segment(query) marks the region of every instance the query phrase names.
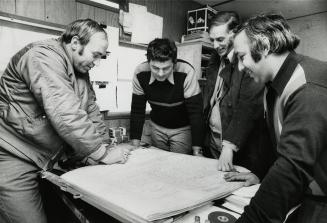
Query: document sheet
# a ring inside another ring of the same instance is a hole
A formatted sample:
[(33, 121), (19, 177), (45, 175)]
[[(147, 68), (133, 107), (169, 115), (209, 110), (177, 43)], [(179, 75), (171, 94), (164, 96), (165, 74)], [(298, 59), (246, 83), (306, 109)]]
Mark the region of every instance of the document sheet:
[(169, 152), (150, 147), (149, 149), (139, 149), (132, 151), (127, 163), (123, 164), (103, 165), (90, 166), (81, 168), (68, 172), (61, 176), (62, 180), (70, 187), (96, 204), (103, 210), (109, 213), (114, 213), (119, 216), (132, 222), (146, 222), (166, 218), (192, 209), (208, 203), (208, 202), (225, 196), (243, 186), (243, 182), (226, 182), (223, 178), (224, 172), (217, 171), (217, 160)]

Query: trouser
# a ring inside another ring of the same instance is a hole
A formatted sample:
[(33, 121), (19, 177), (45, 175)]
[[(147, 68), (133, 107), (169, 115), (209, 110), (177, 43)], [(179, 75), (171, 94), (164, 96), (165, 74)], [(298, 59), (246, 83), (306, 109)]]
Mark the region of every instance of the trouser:
[(305, 195), (305, 196), (299, 208), (294, 211), (288, 218), (285, 222), (286, 223), (326, 223), (327, 221), (327, 196), (321, 196)]
[(0, 147), (0, 223), (46, 223), (47, 221), (42, 202), (39, 185), (39, 170), (36, 166), (13, 155)]
[(300, 223), (326, 223), (327, 221), (327, 196), (323, 197), (317, 196), (310, 196), (306, 195), (299, 209), (298, 218), (297, 222)]
[(179, 153), (188, 154), (192, 154), (192, 145), (191, 130), (190, 126), (174, 129), (169, 129), (158, 125), (152, 122), (151, 123), (151, 139), (152, 145), (158, 148), (168, 151)]

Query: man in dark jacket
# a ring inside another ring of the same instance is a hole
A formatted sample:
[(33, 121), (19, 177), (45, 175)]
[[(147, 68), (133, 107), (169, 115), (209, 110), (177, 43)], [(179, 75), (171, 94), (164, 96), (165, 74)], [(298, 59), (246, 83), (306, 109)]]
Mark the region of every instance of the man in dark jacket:
[[(320, 223), (327, 222), (327, 137), (326, 139), (327, 121), (327, 63), (297, 54), (293, 51), (299, 44), (299, 38), (292, 33), (285, 19), (279, 15), (272, 14), (256, 16), (250, 19), (238, 30), (234, 43), (235, 52), (239, 60), (239, 68), (247, 73), (257, 82), (266, 84), (264, 102), (266, 109), (268, 126), (278, 154), (277, 159), (262, 182), (260, 188), (243, 214), (237, 222), (261, 222), (265, 223), (272, 222), (283, 222), (290, 209), (302, 202), (297, 212), (296, 223)], [(234, 179), (239, 179), (235, 175)]]
[[(207, 120), (206, 155), (218, 159), (218, 170), (227, 171), (233, 170), (233, 163), (247, 168), (254, 172), (261, 178), (266, 172), (273, 159), (273, 154), (266, 154), (264, 151), (269, 144), (268, 139), (265, 134), (265, 123), (263, 117), (263, 111), (262, 98), (264, 86), (253, 81), (248, 74), (239, 70), (237, 66), (237, 59), (234, 55), (233, 43), (234, 31), (235, 27), (239, 24), (239, 16), (234, 12), (218, 12), (211, 22), (209, 32), (209, 36), (214, 45), (215, 51), (212, 55), (207, 72), (207, 82), (204, 92), (204, 101), (205, 113)], [(270, 161), (265, 159), (265, 157), (269, 157)]]

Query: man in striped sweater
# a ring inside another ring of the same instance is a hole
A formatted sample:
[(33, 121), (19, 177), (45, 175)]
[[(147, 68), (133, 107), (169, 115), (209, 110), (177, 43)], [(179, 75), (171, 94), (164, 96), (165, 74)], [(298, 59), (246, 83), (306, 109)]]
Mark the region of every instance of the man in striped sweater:
[(173, 152), (189, 154), (201, 155), (204, 133), (203, 106), (202, 96), (194, 68), (188, 62), (177, 59), (177, 48), (174, 42), (168, 39), (158, 39), (158, 38), (149, 43), (147, 50), (147, 62), (142, 63), (136, 68), (133, 80), (133, 92), (131, 110), (130, 133), (130, 137), (134, 146), (139, 146), (145, 118), (146, 101), (150, 104), (152, 109), (150, 114), (151, 120), (151, 137), (152, 145), (161, 149)]

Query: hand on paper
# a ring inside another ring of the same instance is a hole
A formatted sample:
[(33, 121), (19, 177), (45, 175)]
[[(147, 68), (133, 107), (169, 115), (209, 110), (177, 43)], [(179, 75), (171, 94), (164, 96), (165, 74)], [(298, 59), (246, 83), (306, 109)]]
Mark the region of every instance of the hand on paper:
[(221, 171), (231, 171), (235, 170), (233, 164), (233, 149), (229, 146), (223, 146), (220, 156), (218, 160), (218, 170)]
[(120, 145), (110, 148), (108, 152), (106, 157), (104, 157), (101, 161), (101, 163), (107, 164), (122, 163), (122, 164), (126, 163), (130, 154), (131, 149), (131, 145), (130, 144), (128, 148), (125, 143), (124, 145)]
[(245, 181), (244, 186), (250, 186), (255, 184), (259, 184), (260, 182), (259, 178), (254, 174), (249, 172), (241, 172), (243, 173), (235, 172), (229, 172), (224, 175), (224, 179), (228, 182), (235, 181)]

